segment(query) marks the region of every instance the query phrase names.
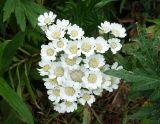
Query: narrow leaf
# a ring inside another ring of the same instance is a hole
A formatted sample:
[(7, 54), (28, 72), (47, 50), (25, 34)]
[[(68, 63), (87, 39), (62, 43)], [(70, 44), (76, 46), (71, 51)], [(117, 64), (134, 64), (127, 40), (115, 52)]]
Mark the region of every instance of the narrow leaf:
[(20, 33), (16, 33), (18, 34), (13, 38), (13, 40), (8, 43), (5, 47), (3, 51), (0, 63), (0, 69), (5, 69), (6, 68), (11, 64), (13, 56), (15, 55), (16, 51), (20, 46), (24, 40), (24, 33), (18, 32)]
[(14, 91), (9, 87), (7, 83), (4, 79), (0, 77), (0, 94), (8, 103), (14, 110), (18, 112), (18, 114), (22, 117), (23, 121), (24, 121), (29, 124), (33, 124), (33, 119), (32, 115), (26, 105)]

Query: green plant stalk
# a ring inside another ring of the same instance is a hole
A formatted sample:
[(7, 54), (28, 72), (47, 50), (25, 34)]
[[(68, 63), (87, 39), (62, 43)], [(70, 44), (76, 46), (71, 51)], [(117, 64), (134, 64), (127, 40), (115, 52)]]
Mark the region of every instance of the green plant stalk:
[(85, 104), (83, 112), (83, 123), (81, 124), (90, 124), (91, 120), (91, 115), (88, 104)]

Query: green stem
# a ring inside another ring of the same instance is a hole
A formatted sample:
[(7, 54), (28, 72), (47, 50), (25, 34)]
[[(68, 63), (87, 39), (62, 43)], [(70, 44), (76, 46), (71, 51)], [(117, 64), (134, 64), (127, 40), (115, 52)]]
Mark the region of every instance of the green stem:
[(88, 105), (87, 103), (84, 107), (83, 116), (83, 123), (81, 124), (90, 124), (91, 120), (91, 113)]

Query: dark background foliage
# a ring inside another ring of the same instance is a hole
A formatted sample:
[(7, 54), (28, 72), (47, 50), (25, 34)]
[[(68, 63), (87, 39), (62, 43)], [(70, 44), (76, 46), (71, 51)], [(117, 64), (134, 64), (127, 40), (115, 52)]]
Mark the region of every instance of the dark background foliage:
[[(117, 56), (109, 56), (110, 63), (117, 61), (124, 66), (125, 71), (117, 71), (105, 72), (108, 74), (115, 75), (126, 80), (122, 81), (118, 90), (112, 93), (104, 92), (103, 96), (98, 98), (92, 108), (89, 108), (90, 115), (87, 117), (90, 118), (90, 123), (99, 124), (97, 123), (106, 124), (156, 124), (160, 123), (160, 109), (159, 105), (160, 91), (159, 92), (160, 84), (159, 74), (160, 70), (160, 44), (159, 40), (160, 14), (160, 0), (0, 0), (0, 97), (0, 123), (5, 124), (20, 124), (24, 123), (33, 124), (76, 124), (85, 123), (86, 116), (84, 116), (82, 107), (79, 107), (78, 110), (73, 113), (67, 114), (60, 114), (54, 111), (52, 105), (47, 98), (47, 95), (42, 80), (37, 71), (40, 50), (40, 46), (48, 42), (44, 34), (37, 25), (37, 17), (42, 13), (50, 10), (57, 14), (59, 18), (67, 19), (81, 26), (85, 31), (87, 36), (96, 36), (98, 33), (97, 26), (104, 20), (121, 23), (127, 30), (127, 36), (125, 40), (123, 40), (123, 48)], [(128, 71), (132, 71), (134, 73), (129, 73)]]

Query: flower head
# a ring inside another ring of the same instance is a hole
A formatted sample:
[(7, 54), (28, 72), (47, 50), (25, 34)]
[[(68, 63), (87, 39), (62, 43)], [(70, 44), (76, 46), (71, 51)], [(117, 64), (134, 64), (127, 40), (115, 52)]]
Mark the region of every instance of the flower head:
[(119, 39), (115, 38), (110, 39), (108, 40), (110, 48), (113, 54), (116, 54), (122, 47), (122, 46)]

